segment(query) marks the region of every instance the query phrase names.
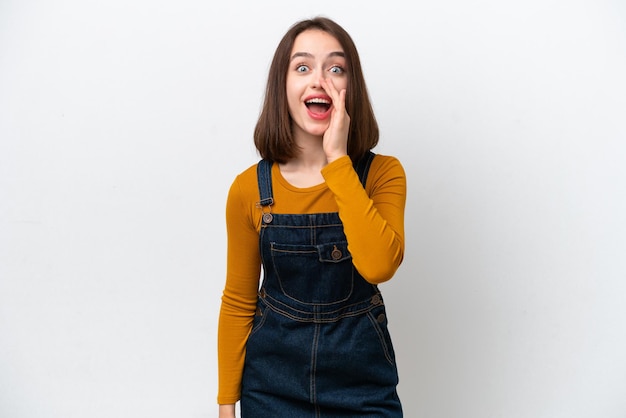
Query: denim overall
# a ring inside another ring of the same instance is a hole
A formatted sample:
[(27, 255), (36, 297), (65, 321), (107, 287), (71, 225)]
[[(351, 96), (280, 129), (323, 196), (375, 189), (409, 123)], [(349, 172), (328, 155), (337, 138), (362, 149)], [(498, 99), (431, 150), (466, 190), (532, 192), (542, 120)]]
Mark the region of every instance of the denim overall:
[[(365, 281), (353, 266), (342, 224), (337, 213), (295, 214), (275, 214), (270, 212), (272, 201), (271, 162), (260, 160), (257, 170), (260, 195), (259, 206), (264, 213), (260, 234), (260, 246), (264, 275), (258, 296), (258, 307), (247, 343), (240, 405), (242, 418), (385, 417), (402, 418), (402, 409), (396, 390), (398, 375), (382, 297), (377, 287)], [(370, 152), (354, 166), (364, 186), (370, 164), (375, 155)]]

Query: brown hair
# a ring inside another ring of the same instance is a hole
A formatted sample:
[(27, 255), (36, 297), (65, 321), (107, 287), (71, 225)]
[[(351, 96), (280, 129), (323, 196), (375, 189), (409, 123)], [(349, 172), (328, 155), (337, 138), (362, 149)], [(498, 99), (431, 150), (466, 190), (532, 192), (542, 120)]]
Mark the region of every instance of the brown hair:
[(304, 31), (312, 29), (321, 30), (336, 38), (342, 47), (346, 57), (348, 80), (348, 86), (346, 94), (346, 110), (351, 119), (348, 137), (348, 153), (352, 160), (356, 161), (366, 153), (377, 145), (379, 137), (379, 129), (368, 94), (356, 46), (348, 33), (339, 25), (324, 16), (298, 22), (291, 27), (283, 37), (276, 50), (270, 67), (263, 106), (254, 131), (254, 143), (262, 158), (277, 162), (283, 163), (297, 155), (299, 151), (292, 134), (292, 122), (289, 111), (286, 93), (286, 79), (290, 56), (296, 37)]

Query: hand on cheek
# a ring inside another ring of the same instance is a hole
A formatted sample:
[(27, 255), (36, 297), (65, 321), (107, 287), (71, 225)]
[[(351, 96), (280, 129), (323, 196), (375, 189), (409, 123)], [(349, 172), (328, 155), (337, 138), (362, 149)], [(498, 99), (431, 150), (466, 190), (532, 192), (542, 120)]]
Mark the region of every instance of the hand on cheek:
[(345, 103), (346, 89), (338, 90), (331, 79), (321, 79), (321, 85), (327, 94), (331, 97), (333, 109), (331, 115), (329, 126), (323, 137), (323, 146), (327, 159), (329, 163), (343, 156), (347, 155), (347, 143), (350, 124), (350, 116), (346, 113)]

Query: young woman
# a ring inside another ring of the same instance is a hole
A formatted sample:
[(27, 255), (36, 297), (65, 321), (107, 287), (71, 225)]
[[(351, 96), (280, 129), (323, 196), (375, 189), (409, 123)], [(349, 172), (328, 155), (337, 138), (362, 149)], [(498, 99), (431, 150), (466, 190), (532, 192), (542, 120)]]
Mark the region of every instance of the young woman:
[[(235, 417), (235, 403), (240, 400), (242, 418), (368, 417), (402, 417), (402, 409), (396, 390), (398, 375), (383, 300), (377, 285), (392, 278), (403, 258), (406, 180), (403, 168), (397, 158), (371, 153), (378, 141), (378, 127), (367, 92), (356, 47), (347, 32), (334, 21), (321, 17), (294, 24), (278, 45), (270, 69), (264, 104), (253, 136), (262, 160), (237, 176), (229, 192), (226, 213), (228, 241), (226, 283), (222, 299), (218, 337), (220, 418)], [(262, 265), (264, 282), (259, 286)]]

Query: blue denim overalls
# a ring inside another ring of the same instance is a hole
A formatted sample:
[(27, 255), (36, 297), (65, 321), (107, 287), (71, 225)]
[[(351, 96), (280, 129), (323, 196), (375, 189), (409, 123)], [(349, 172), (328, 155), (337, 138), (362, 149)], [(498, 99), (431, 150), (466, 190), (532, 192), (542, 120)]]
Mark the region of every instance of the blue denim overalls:
[[(342, 224), (337, 213), (295, 214), (274, 214), (269, 211), (272, 202), (271, 162), (261, 160), (257, 169), (260, 197), (259, 205), (264, 212), (260, 234), (260, 247), (264, 276), (258, 299), (258, 308), (247, 344), (240, 405), (242, 418), (385, 417), (402, 418), (402, 409), (396, 390), (398, 375), (382, 297), (377, 287), (365, 281), (353, 266)], [(369, 152), (355, 167), (364, 186), (373, 154)]]

